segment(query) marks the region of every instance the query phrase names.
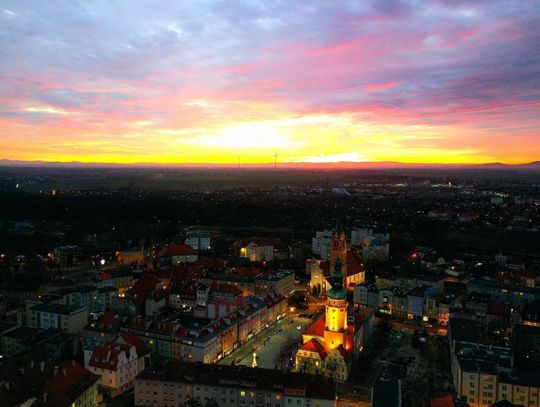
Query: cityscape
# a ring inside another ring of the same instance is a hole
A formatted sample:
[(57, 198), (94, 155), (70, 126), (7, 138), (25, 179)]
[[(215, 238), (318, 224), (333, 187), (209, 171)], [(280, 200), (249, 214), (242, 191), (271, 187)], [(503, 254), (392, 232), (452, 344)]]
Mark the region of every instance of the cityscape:
[(0, 407), (540, 407), (540, 85), (539, 79), (540, 9), (535, 2), (438, 1), (261, 1), (21, 2), (7, 0), (0, 7), (0, 137)]

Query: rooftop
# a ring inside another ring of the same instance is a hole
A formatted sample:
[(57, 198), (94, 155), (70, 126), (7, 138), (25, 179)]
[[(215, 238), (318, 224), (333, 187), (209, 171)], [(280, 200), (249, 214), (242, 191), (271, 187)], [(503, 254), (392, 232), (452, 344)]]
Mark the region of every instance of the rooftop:
[(86, 309), (84, 308), (78, 307), (61, 304), (48, 304), (42, 303), (44, 304), (39, 304), (29, 308), (34, 311), (44, 312), (51, 313), (66, 315), (70, 315), (73, 313), (78, 312)]
[(140, 380), (161, 381), (184, 383), (195, 383), (203, 385), (214, 385), (234, 387), (247, 387), (259, 390), (280, 391), (287, 392), (287, 389), (302, 390), (307, 397), (331, 400), (335, 398), (334, 383), (330, 379), (299, 373), (271, 369), (253, 368), (242, 366), (208, 364), (185, 362), (171, 360), (163, 363), (155, 364), (140, 374), (136, 379)]

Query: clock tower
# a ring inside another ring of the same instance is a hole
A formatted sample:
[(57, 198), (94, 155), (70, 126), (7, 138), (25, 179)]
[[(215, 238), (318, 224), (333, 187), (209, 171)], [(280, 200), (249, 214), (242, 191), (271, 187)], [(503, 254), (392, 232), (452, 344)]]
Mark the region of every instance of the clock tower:
[(331, 277), (332, 288), (327, 293), (324, 338), (325, 348), (330, 351), (341, 345), (346, 346), (347, 314), (347, 293), (343, 285), (344, 275), (342, 271), (342, 267), (341, 258), (336, 258)]

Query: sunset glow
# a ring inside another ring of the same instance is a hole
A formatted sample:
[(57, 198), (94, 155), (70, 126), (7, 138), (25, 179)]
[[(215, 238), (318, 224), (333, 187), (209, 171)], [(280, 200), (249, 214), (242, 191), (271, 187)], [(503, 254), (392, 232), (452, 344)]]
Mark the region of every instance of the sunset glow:
[(536, 1), (503, 2), (442, 0), (430, 2), (373, 1), (303, 2), (232, 1), (128, 2), (32, 2), (4, 1), (0, 7), (0, 159), (128, 163), (272, 163), (277, 153), (280, 162), (393, 161), (421, 163), (474, 163), (491, 162), (522, 163), (540, 159), (540, 8)]

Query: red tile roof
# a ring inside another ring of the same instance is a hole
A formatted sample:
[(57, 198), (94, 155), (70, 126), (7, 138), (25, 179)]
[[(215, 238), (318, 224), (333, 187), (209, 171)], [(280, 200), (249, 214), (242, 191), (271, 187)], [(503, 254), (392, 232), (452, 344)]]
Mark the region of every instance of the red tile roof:
[(325, 322), (325, 314), (322, 314), (319, 318), (312, 323), (304, 332), (304, 335), (317, 336), (322, 337), (324, 336)]
[[(346, 268), (347, 276), (351, 276), (359, 273), (364, 271), (364, 267), (360, 259), (355, 253), (350, 250), (347, 251)], [(323, 271), (324, 276), (330, 276), (330, 262), (327, 260), (320, 260), (320, 267)]]
[(312, 338), (301, 346), (300, 350), (316, 353), (319, 355), (322, 360), (326, 360), (327, 354), (325, 350), (323, 345), (316, 340), (317, 339)]
[(346, 268), (347, 276), (351, 276), (359, 273), (364, 271), (364, 267), (360, 258), (354, 253), (350, 250), (347, 251)]
[(173, 244), (169, 244), (163, 247), (159, 254), (159, 257), (168, 257), (182, 255), (196, 255), (196, 250), (192, 246), (185, 244), (175, 243)]
[(93, 351), (89, 362), (89, 366), (111, 370), (115, 370), (119, 367), (118, 364), (121, 356), (124, 352), (126, 359), (130, 360), (131, 352), (131, 345), (127, 345), (114, 343), (108, 343), (102, 346), (96, 347)]
[(58, 374), (55, 375), (45, 387), (45, 392), (47, 396), (46, 400), (43, 404), (47, 407), (61, 407), (70, 405), (82, 394), (86, 391), (100, 379), (100, 376), (93, 374), (82, 366), (75, 362), (70, 363), (68, 362), (59, 366)]
[(440, 397), (432, 399), (431, 399), (430, 403), (430, 407), (455, 407), (454, 399), (453, 398), (451, 394), (447, 394), (447, 395)]
[(140, 357), (147, 355), (150, 351), (143, 340), (138, 336), (130, 332), (123, 332), (120, 336), (125, 343), (135, 347), (136, 348), (137, 356)]

